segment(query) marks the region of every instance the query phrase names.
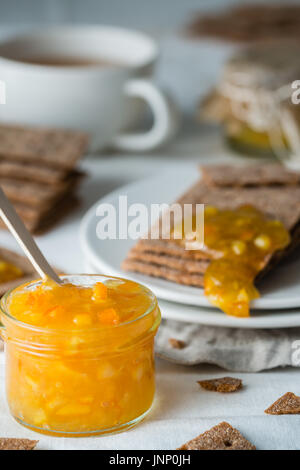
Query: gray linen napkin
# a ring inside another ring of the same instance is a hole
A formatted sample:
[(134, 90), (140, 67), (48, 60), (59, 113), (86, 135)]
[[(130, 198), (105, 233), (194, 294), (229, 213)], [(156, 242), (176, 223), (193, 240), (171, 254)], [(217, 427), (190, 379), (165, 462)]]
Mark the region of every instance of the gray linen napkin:
[[(179, 364), (192, 365), (203, 363), (215, 364), (227, 370), (245, 372), (256, 372), (281, 366), (300, 366), (300, 353), (296, 353), (296, 348), (300, 351), (300, 328), (274, 329), (241, 329), (207, 326), (170, 320), (163, 320), (156, 336), (156, 353), (163, 358)], [(169, 339), (172, 338), (184, 341), (185, 345), (184, 349), (177, 349), (171, 346)]]

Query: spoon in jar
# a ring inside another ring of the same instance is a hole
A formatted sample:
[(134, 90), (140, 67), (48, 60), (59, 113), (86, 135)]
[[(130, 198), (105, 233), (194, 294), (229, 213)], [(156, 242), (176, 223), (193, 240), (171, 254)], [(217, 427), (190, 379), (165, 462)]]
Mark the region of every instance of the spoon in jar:
[(11, 233), (16, 240), (34, 268), (43, 279), (50, 278), (57, 284), (61, 284), (62, 281), (49, 264), (35, 242), (33, 238), (16, 212), (14, 208), (0, 187), (0, 216)]

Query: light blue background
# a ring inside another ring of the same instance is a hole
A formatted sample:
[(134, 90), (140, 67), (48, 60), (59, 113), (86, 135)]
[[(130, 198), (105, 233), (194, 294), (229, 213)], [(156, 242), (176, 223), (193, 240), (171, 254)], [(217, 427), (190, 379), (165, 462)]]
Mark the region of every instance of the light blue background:
[[(249, 3), (249, 0), (133, 0), (0, 0), (0, 24), (30, 24), (43, 22), (50, 23), (60, 23), (60, 22), (117, 24), (122, 26), (135, 27), (155, 31), (175, 29), (182, 26), (187, 21), (199, 10), (210, 10), (219, 9), (227, 5)], [(267, 0), (255, 0), (255, 3), (266, 3)], [(281, 4), (290, 3), (290, 0), (280, 0)], [(270, 0), (269, 3), (279, 3)]]

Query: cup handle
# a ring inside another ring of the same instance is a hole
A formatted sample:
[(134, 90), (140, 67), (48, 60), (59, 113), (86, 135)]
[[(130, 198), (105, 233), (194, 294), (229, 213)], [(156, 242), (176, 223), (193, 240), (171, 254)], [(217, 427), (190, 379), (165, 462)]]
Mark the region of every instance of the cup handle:
[(178, 127), (179, 117), (176, 107), (172, 100), (167, 96), (158, 88), (148, 80), (142, 79), (134, 79), (127, 82), (124, 91), (126, 95), (133, 97), (139, 97), (145, 100), (148, 104), (153, 114), (153, 126), (149, 131), (141, 133), (121, 133), (113, 140), (113, 147), (125, 151), (145, 151), (154, 149), (168, 140), (176, 131)]

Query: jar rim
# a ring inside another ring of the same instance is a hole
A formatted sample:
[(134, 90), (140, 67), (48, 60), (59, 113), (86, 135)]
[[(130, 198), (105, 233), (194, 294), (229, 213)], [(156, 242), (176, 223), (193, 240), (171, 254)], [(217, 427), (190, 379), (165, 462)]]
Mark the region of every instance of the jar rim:
[[(11, 320), (21, 327), (37, 332), (44, 333), (63, 333), (76, 331), (78, 333), (88, 331), (90, 332), (99, 330), (103, 331), (106, 327), (100, 326), (82, 328), (74, 330), (74, 328), (65, 328), (61, 329), (55, 328), (47, 328), (34, 325), (19, 320), (11, 315), (8, 311), (7, 303), (12, 294), (22, 286), (22, 284), (5, 293), (0, 302), (0, 310), (3, 315), (10, 320)], [(151, 299), (151, 303), (147, 310), (136, 318), (131, 320), (114, 325), (106, 326), (109, 330), (121, 328), (134, 323), (150, 315), (158, 306), (157, 298), (149, 288), (138, 282), (132, 281), (145, 290)], [(79, 278), (99, 279), (94, 282), (101, 282), (100, 279), (106, 279), (126, 281), (128, 279), (122, 277), (99, 274), (70, 274), (68, 275), (59, 275), (60, 278), (64, 280), (69, 280)], [(23, 285), (27, 287), (37, 285), (44, 281), (41, 279), (37, 279)], [(0, 318), (0, 327), (2, 322)], [(86, 284), (82, 284), (83, 287)]]

